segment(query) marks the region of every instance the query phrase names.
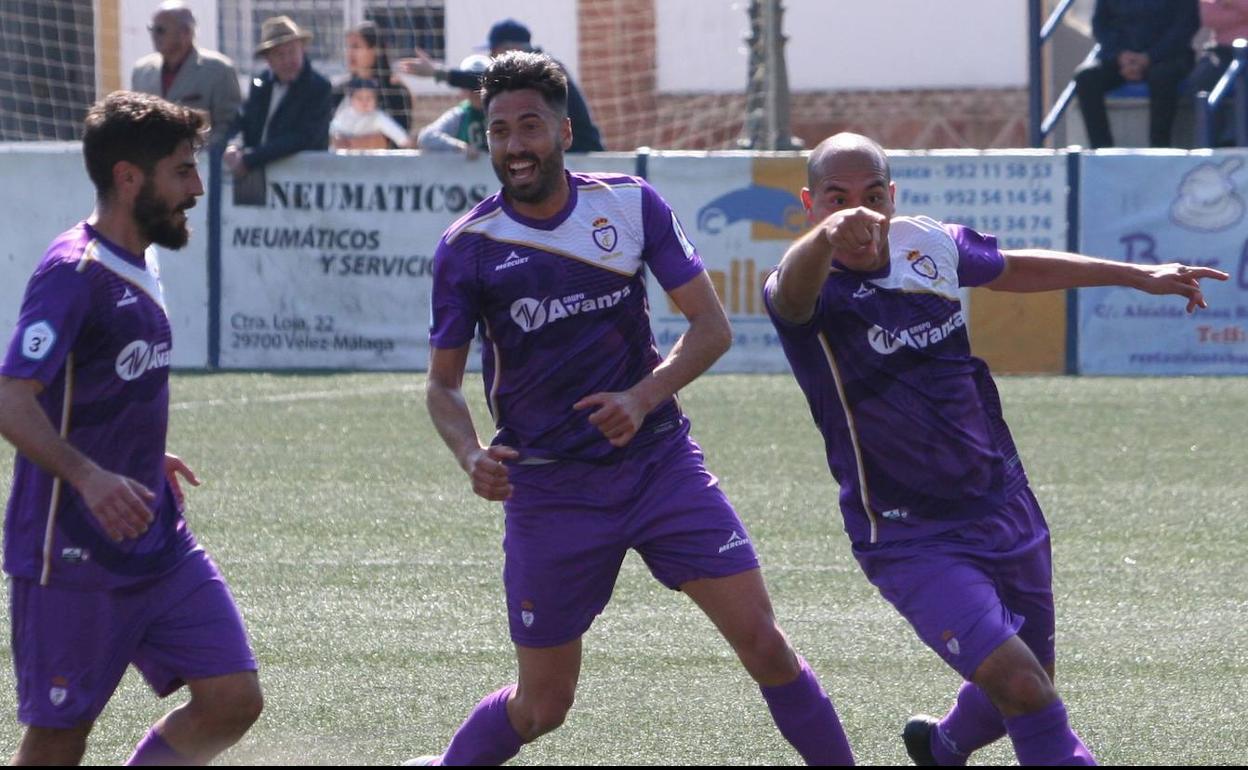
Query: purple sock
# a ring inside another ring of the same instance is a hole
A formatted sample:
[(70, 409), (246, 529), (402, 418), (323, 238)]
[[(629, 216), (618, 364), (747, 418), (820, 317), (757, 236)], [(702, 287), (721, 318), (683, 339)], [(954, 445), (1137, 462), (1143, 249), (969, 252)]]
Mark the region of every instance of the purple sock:
[(970, 682), (964, 682), (958, 693), (954, 704), (932, 732), (931, 749), (939, 765), (965, 765), (971, 753), (1003, 737), (1006, 733), (1003, 717), (981, 689)]
[(760, 689), (780, 732), (799, 753), (807, 765), (854, 765), (854, 758), (846, 736), (831, 701), (804, 660), (799, 656), (800, 672), (796, 680), (788, 684)]
[(515, 685), (509, 685), (487, 696), (481, 700), (455, 734), (438, 764), (456, 766), (481, 765), (501, 765), (518, 753), (523, 743), (522, 739), (510, 722), (507, 712), (507, 703), (515, 689)]
[(1004, 719), (1005, 727), (1014, 745), (1016, 755), (1021, 765), (1096, 765), (1095, 760), (1079, 738), (1069, 726), (1067, 712), (1060, 699), (1040, 711)]
[(129, 766), (194, 766), (199, 764), (180, 754), (169, 745), (153, 727), (136, 747), (134, 751), (125, 764)]

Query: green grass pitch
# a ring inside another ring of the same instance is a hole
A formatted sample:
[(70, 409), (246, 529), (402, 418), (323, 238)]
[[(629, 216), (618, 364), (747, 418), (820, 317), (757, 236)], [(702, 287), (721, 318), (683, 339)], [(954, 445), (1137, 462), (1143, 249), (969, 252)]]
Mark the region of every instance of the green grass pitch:
[[(394, 764), (414, 754), (438, 752), (478, 698), (513, 679), (513, 659), (502, 607), (501, 509), (475, 497), (425, 416), (422, 375), (178, 375), (174, 376), (170, 448), (190, 462), (206, 483), (190, 493), (189, 519), (202, 542), (221, 564), (243, 608), (262, 666), (268, 708), (256, 727), (223, 761), (241, 763)], [(1054, 533), (1058, 612), (1058, 683), (1077, 729), (1104, 764), (1239, 764), (1248, 744), (1248, 381), (1233, 378), (1114, 379), (1001, 378), (1006, 414)], [(815, 669), (837, 705), (861, 764), (905, 763), (899, 728), (913, 711), (944, 712), (958, 682), (866, 582), (851, 558), (817, 434), (795, 383), (787, 376), (707, 376), (682, 394), (711, 468), (753, 532), (781, 624)], [(638, 557), (628, 557), (611, 605), (587, 635), (581, 689), (567, 725), (521, 752), (516, 764), (780, 764), (799, 759), (775, 731), (755, 687), (693, 603), (653, 582)], [(131, 671), (98, 723), (85, 761), (118, 763), (170, 702), (158, 702)], [(10, 752), (18, 739), (11, 664), (0, 663), (0, 743)], [(1004, 740), (975, 757), (979, 764), (1014, 762)], [(480, 430), (486, 421), (479, 376), (466, 383)], [(0, 462), (7, 499), (10, 452)]]

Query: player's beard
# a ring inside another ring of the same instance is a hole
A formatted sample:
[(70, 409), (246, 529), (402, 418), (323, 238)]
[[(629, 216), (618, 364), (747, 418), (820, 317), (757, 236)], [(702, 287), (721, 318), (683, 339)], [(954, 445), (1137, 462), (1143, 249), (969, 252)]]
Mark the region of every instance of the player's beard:
[(180, 249), (188, 243), (190, 233), (186, 221), (177, 221), (176, 215), (195, 205), (195, 198), (189, 198), (179, 205), (171, 206), (162, 201), (156, 194), (154, 185), (150, 179), (144, 182), (135, 200), (133, 211), (135, 222), (146, 239), (160, 246), (172, 249)]
[[(564, 157), (562, 148), (557, 143), (555, 147), (545, 158), (539, 158), (535, 153), (524, 153), (507, 156), (501, 163), (493, 162), (493, 167), (506, 195), (510, 200), (526, 204), (538, 204), (554, 194), (564, 173)], [(513, 160), (530, 160), (536, 164), (536, 174), (533, 180), (520, 187), (509, 182), (510, 176), (508, 165)]]

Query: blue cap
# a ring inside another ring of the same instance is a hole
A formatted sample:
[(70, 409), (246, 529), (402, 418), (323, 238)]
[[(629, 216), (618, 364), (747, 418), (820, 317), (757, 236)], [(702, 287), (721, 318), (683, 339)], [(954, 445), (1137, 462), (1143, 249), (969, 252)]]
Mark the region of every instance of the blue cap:
[(487, 45), (490, 50), (495, 49), (506, 43), (522, 44), (526, 49), (530, 47), (531, 39), (531, 32), (523, 23), (511, 18), (496, 22), (489, 31)]

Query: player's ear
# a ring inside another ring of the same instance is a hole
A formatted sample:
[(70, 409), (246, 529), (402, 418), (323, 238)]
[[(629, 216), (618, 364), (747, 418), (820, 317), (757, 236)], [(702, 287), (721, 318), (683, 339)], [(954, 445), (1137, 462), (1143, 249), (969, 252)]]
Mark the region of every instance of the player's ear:
[(144, 184), (145, 175), (141, 167), (129, 161), (121, 160), (113, 165), (113, 175), (114, 189), (120, 193), (138, 189)]
[(896, 196), (896, 183), (890, 180), (888, 187), (890, 200), (895, 206)]
[(563, 150), (566, 151), (570, 148), (573, 137), (570, 119), (569, 117), (565, 117), (562, 122), (561, 131), (561, 145)]
[(812, 212), (813, 200), (809, 188), (803, 187), (800, 192), (801, 201), (806, 212), (808, 221), (812, 218)]

